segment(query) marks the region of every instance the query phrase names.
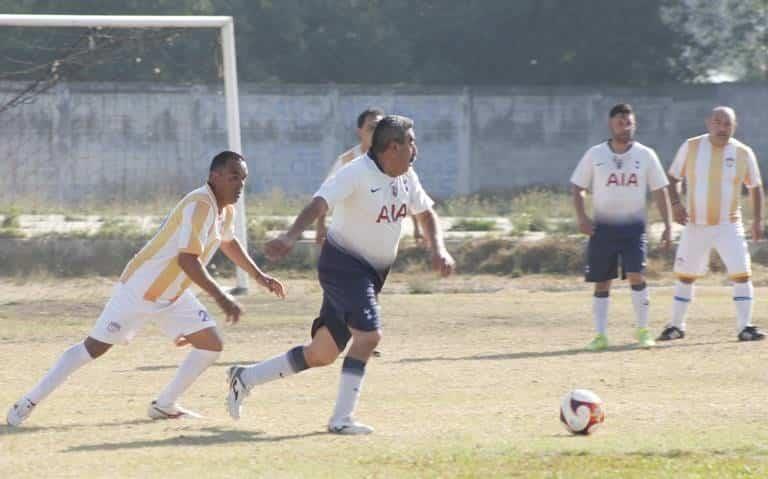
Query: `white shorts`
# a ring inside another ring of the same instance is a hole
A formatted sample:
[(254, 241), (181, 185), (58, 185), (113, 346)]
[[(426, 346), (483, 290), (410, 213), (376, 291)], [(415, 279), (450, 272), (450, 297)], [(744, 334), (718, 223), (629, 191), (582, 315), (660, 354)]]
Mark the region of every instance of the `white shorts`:
[(735, 223), (715, 225), (686, 225), (682, 232), (676, 254), (674, 271), (678, 277), (690, 279), (694, 279), (703, 275), (707, 272), (711, 249), (715, 249), (725, 265), (730, 278), (735, 279), (751, 276), (751, 263), (748, 247), (745, 239), (743, 224)]
[(111, 297), (89, 335), (96, 340), (109, 344), (128, 343), (144, 325), (147, 320), (154, 320), (167, 336), (173, 339), (216, 326), (214, 319), (210, 316), (207, 310), (195, 296), (187, 290), (174, 303), (149, 302), (132, 292), (125, 284), (119, 283), (115, 287)]

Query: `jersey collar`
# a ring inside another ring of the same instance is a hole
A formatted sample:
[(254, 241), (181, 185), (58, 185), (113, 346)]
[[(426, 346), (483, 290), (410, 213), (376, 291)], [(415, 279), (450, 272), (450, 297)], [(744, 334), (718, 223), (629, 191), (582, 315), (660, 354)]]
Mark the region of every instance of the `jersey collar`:
[(634, 140), (630, 142), (629, 146), (626, 151), (622, 153), (618, 153), (613, 150), (611, 143), (611, 139), (607, 139), (605, 143), (608, 149), (613, 153), (619, 155), (623, 155), (629, 152), (634, 146), (636, 142)]
[[(219, 205), (215, 195), (209, 183), (207, 181), (204, 186), (204, 188), (212, 204), (216, 211), (218, 216)], [(224, 208), (222, 208), (221, 214), (225, 213), (224, 212)]]

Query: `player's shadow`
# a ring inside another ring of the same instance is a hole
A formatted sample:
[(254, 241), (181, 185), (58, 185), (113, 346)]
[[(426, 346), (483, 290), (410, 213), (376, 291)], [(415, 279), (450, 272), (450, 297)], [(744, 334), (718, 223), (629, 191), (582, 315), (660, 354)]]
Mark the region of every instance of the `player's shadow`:
[(96, 427), (100, 428), (111, 427), (121, 427), (139, 425), (144, 425), (155, 422), (151, 419), (136, 419), (128, 421), (117, 421), (97, 423), (85, 423), (49, 426), (33, 426), (13, 427), (4, 424), (0, 426), (0, 436), (7, 434), (24, 434), (38, 432), (65, 432), (78, 429), (83, 429)]
[[(178, 368), (178, 363), (173, 365), (160, 365), (140, 366), (135, 368), (136, 371), (154, 371), (174, 369)], [(214, 366), (223, 366), (227, 367), (237, 365), (247, 364), (251, 364), (259, 362), (261, 360), (242, 360), (244, 361), (232, 362), (216, 362)]]
[[(577, 348), (561, 350), (543, 351), (533, 351), (510, 353), (484, 354), (465, 356), (442, 356), (411, 358), (403, 358), (397, 361), (399, 363), (415, 363), (439, 361), (463, 361), (486, 360), (506, 360), (529, 359), (553, 357), (581, 355), (596, 355), (630, 351), (646, 352), (650, 350), (640, 348), (635, 344), (627, 344), (623, 345), (611, 346), (605, 350), (597, 352), (589, 351), (583, 348)], [(649, 351), (661, 349), (693, 347), (719, 344), (733, 341), (703, 341), (699, 342), (674, 343), (658, 345)]]
[(63, 450), (63, 452), (103, 451), (139, 449), (157, 447), (200, 446), (216, 445), (236, 443), (273, 442), (287, 441), (328, 434), (327, 432), (316, 431), (302, 434), (275, 436), (268, 436), (262, 431), (235, 430), (216, 427), (209, 427), (201, 429), (209, 434), (201, 435), (189, 435), (183, 434), (178, 436), (155, 440), (142, 440), (123, 442), (113, 442), (75, 446)]

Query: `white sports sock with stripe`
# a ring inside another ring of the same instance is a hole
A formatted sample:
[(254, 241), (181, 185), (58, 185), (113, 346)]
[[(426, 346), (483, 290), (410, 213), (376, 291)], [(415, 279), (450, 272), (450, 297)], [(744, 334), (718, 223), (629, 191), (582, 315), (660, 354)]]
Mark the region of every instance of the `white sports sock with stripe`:
[(298, 346), (285, 353), (278, 355), (255, 364), (243, 367), (240, 377), (247, 389), (249, 390), (254, 386), (278, 379), (290, 376), (309, 368), (303, 353), (303, 346)]
[(598, 334), (606, 334), (608, 319), (608, 312), (610, 301), (610, 296), (593, 296), (593, 318), (595, 329)]
[(357, 359), (346, 357), (343, 364), (337, 399), (333, 415), (330, 421), (331, 424), (347, 421), (352, 419), (359, 399), (365, 372), (365, 367), (366, 363)]
[(686, 314), (689, 306), (693, 299), (694, 293), (693, 283), (686, 283), (678, 281), (675, 286), (672, 315), (670, 325), (678, 328), (683, 331), (685, 331), (686, 325)]
[[(649, 320), (649, 301), (650, 299), (649, 290), (645, 283), (641, 285), (635, 286), (631, 286), (631, 297), (636, 318), (636, 326), (639, 328), (647, 328)], [(635, 289), (641, 287), (643, 289)]]
[(751, 280), (743, 283), (734, 283), (734, 303), (736, 308), (737, 318), (737, 325), (739, 333), (747, 326), (753, 325), (751, 323), (753, 307), (754, 288)]

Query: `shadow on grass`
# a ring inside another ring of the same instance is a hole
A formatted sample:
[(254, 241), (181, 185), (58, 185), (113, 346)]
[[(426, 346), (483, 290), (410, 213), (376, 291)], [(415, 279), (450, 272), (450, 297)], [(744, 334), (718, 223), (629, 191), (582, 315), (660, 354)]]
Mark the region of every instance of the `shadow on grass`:
[(79, 429), (98, 427), (121, 427), (139, 425), (144, 425), (156, 422), (151, 419), (136, 419), (128, 421), (119, 421), (96, 423), (86, 423), (51, 426), (32, 426), (12, 427), (4, 424), (0, 426), (0, 436), (7, 434), (22, 434), (38, 432), (64, 432)]
[[(637, 350), (638, 351), (647, 351), (640, 348), (635, 344), (624, 344), (626, 345), (612, 346), (603, 351), (597, 352), (589, 351), (583, 348), (578, 348), (561, 350), (506, 353), (464, 356), (442, 356), (415, 358), (403, 358), (396, 362), (400, 363), (415, 363), (439, 361), (462, 361), (485, 360), (505, 360), (528, 359), (579, 355), (583, 354), (588, 355), (604, 354)], [(705, 342), (692, 342), (664, 344), (657, 345), (653, 350), (693, 347), (727, 343), (735, 341), (709, 341)]]
[[(660, 458), (669, 459), (694, 458), (706, 456), (730, 456), (734, 457), (751, 456), (764, 456), (768, 455), (768, 449), (764, 449), (757, 446), (751, 447), (738, 447), (734, 448), (718, 449), (685, 450), (681, 449), (659, 450), (642, 450), (625, 452), (616, 454), (594, 453), (586, 449), (582, 449), (561, 451), (551, 454), (551, 456), (568, 457), (590, 456), (601, 457), (622, 457)], [(586, 436), (582, 436), (567, 434), (561, 435), (553, 435), (563, 439), (576, 438), (582, 439)]]
[(261, 431), (234, 430), (217, 427), (208, 427), (201, 430), (210, 434), (200, 435), (181, 435), (164, 439), (150, 440), (140, 440), (124, 442), (112, 442), (75, 446), (65, 449), (61, 452), (82, 452), (139, 449), (157, 447), (198, 446), (203, 446), (250, 442), (277, 442), (293, 440), (328, 434), (329, 433), (317, 431), (302, 434), (278, 436), (267, 436)]
[[(266, 358), (255, 360), (250, 360), (250, 359), (231, 362), (218, 362), (214, 364), (214, 366), (225, 367), (256, 364), (266, 359)], [(174, 365), (158, 365), (140, 366), (133, 369), (136, 371), (154, 371), (174, 369), (178, 368), (178, 364)], [(381, 352), (377, 350), (373, 354), (373, 358), (377, 358), (381, 356)], [(130, 370), (120, 370), (116, 372), (127, 372)]]
[[(155, 371), (173, 369), (177, 369), (179, 364), (168, 365), (164, 365), (156, 365), (138, 366), (133, 370), (140, 371)], [(213, 366), (229, 367), (229, 366), (249, 364), (254, 364), (259, 362), (262, 360), (241, 360), (243, 361), (229, 362), (216, 362)]]

